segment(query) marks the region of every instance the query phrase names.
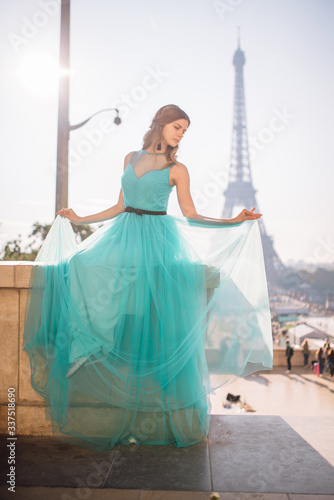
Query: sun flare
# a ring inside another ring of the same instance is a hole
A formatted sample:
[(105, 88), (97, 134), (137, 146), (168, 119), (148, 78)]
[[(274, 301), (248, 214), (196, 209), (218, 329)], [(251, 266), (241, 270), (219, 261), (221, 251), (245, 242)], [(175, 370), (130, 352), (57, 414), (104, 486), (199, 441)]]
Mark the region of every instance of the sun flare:
[(59, 68), (58, 61), (55, 57), (46, 52), (36, 52), (26, 55), (17, 71), (17, 74), (20, 78), (25, 88), (34, 94), (42, 97), (46, 97), (56, 95), (58, 90), (58, 84), (59, 76), (64, 76), (69, 75), (69, 70)]

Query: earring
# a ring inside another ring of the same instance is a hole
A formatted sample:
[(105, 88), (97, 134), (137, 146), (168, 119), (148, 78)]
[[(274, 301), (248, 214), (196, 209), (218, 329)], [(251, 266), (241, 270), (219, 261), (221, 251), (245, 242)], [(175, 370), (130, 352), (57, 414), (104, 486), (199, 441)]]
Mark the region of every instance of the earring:
[(159, 143), (157, 147), (158, 150), (161, 150), (161, 143)]

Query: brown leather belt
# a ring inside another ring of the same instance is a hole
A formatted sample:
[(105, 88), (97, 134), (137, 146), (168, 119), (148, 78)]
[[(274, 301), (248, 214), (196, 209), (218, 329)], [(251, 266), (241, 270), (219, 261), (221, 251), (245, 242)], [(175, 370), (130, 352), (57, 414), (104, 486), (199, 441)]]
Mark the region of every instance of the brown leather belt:
[(139, 215), (145, 214), (154, 215), (165, 215), (168, 213), (165, 211), (152, 211), (141, 209), (135, 208), (128, 206), (125, 208), (125, 212), (133, 212)]

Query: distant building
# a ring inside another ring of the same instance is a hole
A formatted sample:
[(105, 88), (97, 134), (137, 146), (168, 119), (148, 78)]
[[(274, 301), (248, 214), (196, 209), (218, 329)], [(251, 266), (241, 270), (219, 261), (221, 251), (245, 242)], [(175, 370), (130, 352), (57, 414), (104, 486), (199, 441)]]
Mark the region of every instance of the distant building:
[(326, 338), (328, 338), (332, 346), (334, 346), (334, 317), (306, 317), (299, 319), (299, 324), (294, 327), (290, 328), (288, 333), (291, 343), (298, 345), (302, 344), (303, 340), (307, 338), (309, 342), (314, 344), (318, 346), (323, 344)]
[(334, 311), (334, 294), (332, 293), (328, 293), (326, 299), (326, 303), (325, 308), (328, 310)]
[(319, 331), (307, 325), (303, 324), (296, 325), (298, 326), (290, 328), (288, 333), (289, 339), (291, 343), (297, 345), (301, 345), (305, 339), (311, 340), (312, 339), (317, 339), (324, 340), (326, 337), (326, 335)]
[(276, 315), (280, 317), (285, 316), (293, 317), (294, 318), (300, 315), (308, 315), (309, 311), (309, 310), (308, 306), (304, 305), (303, 306), (296, 304), (292, 304), (290, 305), (281, 305), (283, 306), (276, 305), (275, 307), (275, 311)]

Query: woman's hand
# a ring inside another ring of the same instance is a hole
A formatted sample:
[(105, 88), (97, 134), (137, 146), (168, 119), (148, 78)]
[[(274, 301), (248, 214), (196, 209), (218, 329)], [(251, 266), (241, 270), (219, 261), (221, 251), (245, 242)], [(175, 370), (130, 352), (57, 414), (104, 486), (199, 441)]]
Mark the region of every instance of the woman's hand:
[(75, 223), (78, 223), (82, 218), (75, 213), (72, 209), (62, 208), (60, 211), (56, 212), (56, 215), (60, 215), (63, 216), (67, 218), (71, 221)]
[(234, 218), (234, 222), (242, 222), (246, 220), (251, 220), (260, 218), (263, 215), (261, 214), (257, 214), (252, 212), (256, 209), (255, 208), (254, 206), (251, 210), (251, 211), (244, 209)]

